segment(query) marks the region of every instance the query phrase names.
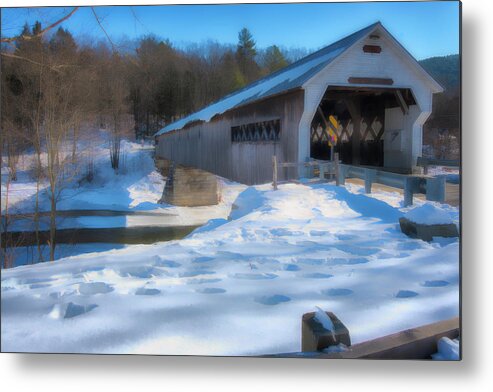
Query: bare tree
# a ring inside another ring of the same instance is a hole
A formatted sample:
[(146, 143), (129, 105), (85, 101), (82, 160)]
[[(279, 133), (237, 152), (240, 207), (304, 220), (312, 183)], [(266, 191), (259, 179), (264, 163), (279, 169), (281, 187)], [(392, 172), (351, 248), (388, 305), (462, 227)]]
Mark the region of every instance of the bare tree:
[(23, 235), (14, 236), (12, 235), (11, 228), (15, 222), (15, 219), (10, 210), (10, 199), (9, 201), (11, 182), (12, 184), (12, 174), (9, 168), (5, 181), (3, 181), (2, 198), (2, 208), (0, 212), (1, 231), (0, 232), (0, 246), (1, 268), (11, 268), (15, 266), (15, 262), (16, 248), (23, 242)]
[(99, 85), (101, 86), (99, 100), (99, 106), (105, 117), (109, 119), (110, 138), (109, 139), (111, 167), (116, 171), (120, 169), (121, 146), (121, 141), (124, 136), (128, 135), (129, 127), (127, 119), (129, 110), (128, 97), (129, 87), (126, 80), (127, 67), (125, 63), (125, 59), (115, 53), (107, 58), (107, 63), (104, 67), (101, 67), (99, 74)]
[(56, 77), (56, 81), (47, 81), (43, 89), (44, 111), (44, 140), (46, 152), (46, 174), (48, 182), (50, 207), (50, 233), (49, 238), (50, 260), (55, 260), (57, 204), (61, 198), (63, 190), (72, 182), (77, 174), (78, 168), (74, 165), (71, 152), (68, 148), (72, 135), (72, 131), (77, 125), (80, 108), (71, 98), (76, 83), (73, 75), (49, 75)]

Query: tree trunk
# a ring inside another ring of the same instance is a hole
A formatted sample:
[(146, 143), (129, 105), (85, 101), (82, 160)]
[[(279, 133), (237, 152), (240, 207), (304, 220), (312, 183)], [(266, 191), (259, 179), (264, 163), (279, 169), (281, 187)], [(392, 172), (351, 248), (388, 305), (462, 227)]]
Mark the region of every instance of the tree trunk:
[[(2, 268), (9, 268), (10, 261), (9, 258), (9, 252), (7, 247), (8, 235), (9, 213), (8, 209), (9, 197), (10, 179), (10, 175), (8, 175), (6, 186), (5, 203), (5, 210), (3, 218), (4, 218), (4, 241), (0, 245), (1, 250), (3, 255)], [(1, 218), (1, 212), (0, 215)]]
[(54, 261), (55, 259), (55, 251), (56, 243), (55, 239), (56, 233), (56, 203), (55, 196), (53, 193), (51, 196), (50, 223), (50, 238), (49, 242), (50, 250), (50, 261)]
[(72, 152), (72, 163), (74, 164), (76, 163), (77, 145), (78, 137), (79, 133), (79, 129), (80, 125), (78, 121), (77, 121), (74, 127), (73, 135)]
[(38, 251), (38, 261), (42, 262), (43, 258), (42, 254), (41, 247), (39, 232), (39, 192), (41, 176), (41, 170), (40, 166), (41, 164), (39, 160), (37, 182), (35, 200), (34, 223), (35, 232), (37, 249)]

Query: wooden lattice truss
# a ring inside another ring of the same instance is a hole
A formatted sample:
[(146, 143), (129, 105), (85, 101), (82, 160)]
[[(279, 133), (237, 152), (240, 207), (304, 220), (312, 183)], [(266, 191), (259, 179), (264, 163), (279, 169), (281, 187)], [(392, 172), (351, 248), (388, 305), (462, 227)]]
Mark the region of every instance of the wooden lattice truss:
[(281, 131), (279, 118), (274, 120), (264, 121), (260, 122), (240, 125), (231, 128), (231, 138), (232, 142), (276, 142), (280, 140), (280, 135)]
[[(321, 103), (318, 108), (311, 125), (311, 143), (328, 143), (330, 139), (329, 133), (331, 129), (337, 136), (338, 143), (345, 142), (351, 140), (354, 128), (353, 120), (350, 118), (341, 118), (340, 120), (336, 114), (328, 113), (324, 113)], [(365, 115), (361, 117), (360, 132), (360, 141), (381, 141), (384, 132), (383, 121), (383, 115), (373, 114), (371, 115)], [(328, 119), (331, 114), (337, 119), (338, 126), (337, 127)]]

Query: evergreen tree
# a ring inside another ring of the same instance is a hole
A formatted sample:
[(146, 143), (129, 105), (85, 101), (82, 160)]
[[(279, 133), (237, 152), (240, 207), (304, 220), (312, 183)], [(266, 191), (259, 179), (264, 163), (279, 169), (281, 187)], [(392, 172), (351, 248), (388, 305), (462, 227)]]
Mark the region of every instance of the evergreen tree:
[(251, 33), (247, 28), (243, 28), (238, 35), (237, 54), (239, 59), (244, 59), (253, 60), (256, 54), (257, 54), (255, 46), (256, 44)]
[(32, 30), (32, 34), (35, 35), (40, 34), (42, 30), (42, 28), (41, 23), (38, 21), (36, 21)]
[(51, 39), (49, 43), (50, 49), (52, 53), (66, 56), (70, 54), (74, 54), (77, 49), (77, 45), (72, 35), (69, 31), (64, 29), (60, 27)]
[(40, 21), (36, 21), (32, 29), (30, 27), (26, 22), (23, 27), (20, 37), (15, 43), (16, 50), (18, 55), (25, 56), (27, 55), (32, 61), (34, 56), (39, 54), (42, 50), (43, 43), (42, 36), (34, 37), (41, 32), (42, 28)]
[(223, 56), (222, 67), (222, 79), (223, 95), (225, 95), (243, 87), (246, 83), (245, 77), (240, 69), (239, 65), (234, 56), (233, 52), (228, 52)]
[(256, 44), (251, 33), (247, 28), (243, 28), (238, 35), (238, 41), (236, 53), (236, 58), (240, 71), (243, 75), (245, 80), (245, 84), (254, 81), (260, 77), (260, 69), (255, 60), (255, 57), (257, 53), (255, 46)]
[(263, 58), (262, 64), (264, 69), (265, 74), (269, 74), (274, 72), (287, 66), (289, 63), (277, 45), (272, 45), (266, 49)]
[(26, 22), (23, 27), (21, 34), (22, 38), (24, 36), (31, 36), (32, 34), (31, 35), (31, 30), (27, 22)]

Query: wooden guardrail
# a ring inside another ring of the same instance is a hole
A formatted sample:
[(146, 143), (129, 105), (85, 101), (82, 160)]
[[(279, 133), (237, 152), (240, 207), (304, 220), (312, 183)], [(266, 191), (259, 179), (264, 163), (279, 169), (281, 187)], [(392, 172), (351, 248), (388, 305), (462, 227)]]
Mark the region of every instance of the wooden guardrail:
[(345, 352), (335, 353), (327, 353), (320, 358), (344, 358), (348, 359), (352, 358), (369, 359), (431, 359), (431, 355), (438, 351), (437, 343), (443, 337), (447, 337), (453, 339), (460, 337), (460, 322), (458, 317), (402, 331), (379, 338), (350, 346), (349, 350)]
[[(302, 356), (311, 358), (330, 359), (431, 359), (431, 355), (437, 352), (437, 343), (440, 338), (445, 337), (452, 339), (460, 337), (460, 321), (458, 317), (429, 324), (405, 330), (375, 339), (352, 345), (349, 331), (339, 319), (331, 312), (325, 312), (333, 322), (335, 330), (329, 331), (313, 319), (314, 312), (303, 314), (302, 321), (302, 333), (301, 352), (266, 355), (270, 357), (298, 357)], [(324, 351), (330, 346), (336, 346), (342, 342), (347, 348), (338, 352), (328, 352)]]
[(332, 175), (336, 178), (336, 182), (338, 182), (339, 162), (338, 153), (334, 153), (334, 161), (317, 160), (313, 160), (305, 162), (279, 162), (276, 155), (272, 156), (273, 164), (273, 186), (276, 191), (278, 187), (278, 173), (280, 168), (304, 167), (319, 168), (319, 179), (324, 180), (326, 174)]
[(418, 157), (417, 160), (417, 166), (423, 167), (424, 171), (424, 174), (428, 174), (428, 170), (429, 166), (435, 166), (456, 167), (460, 167), (460, 161), (458, 160), (450, 160), (438, 159), (430, 158)]
[(445, 202), (446, 176), (420, 176), (406, 175), (360, 166), (347, 165), (340, 163), (338, 153), (334, 153), (334, 161), (324, 161), (316, 160), (304, 162), (278, 162), (277, 157), (273, 155), (273, 184), (274, 190), (277, 190), (278, 184), (278, 174), (279, 168), (296, 167), (319, 167), (319, 178), (324, 181), (326, 173), (334, 176), (336, 185), (344, 185), (346, 178), (358, 178), (364, 180), (365, 184), (365, 191), (368, 195), (371, 191), (373, 182), (396, 188), (403, 189), (404, 197), (404, 206), (409, 206), (413, 204), (413, 195), (418, 193), (425, 194), (427, 200), (434, 201)]
[(425, 177), (399, 174), (365, 167), (340, 164), (339, 171), (339, 184), (344, 185), (347, 177), (355, 177), (365, 181), (365, 193), (371, 193), (372, 184), (377, 183), (396, 188), (404, 189), (404, 206), (409, 206), (413, 204), (413, 194), (420, 193), (426, 194), (426, 200), (444, 202), (445, 200), (445, 190), (446, 176)]

